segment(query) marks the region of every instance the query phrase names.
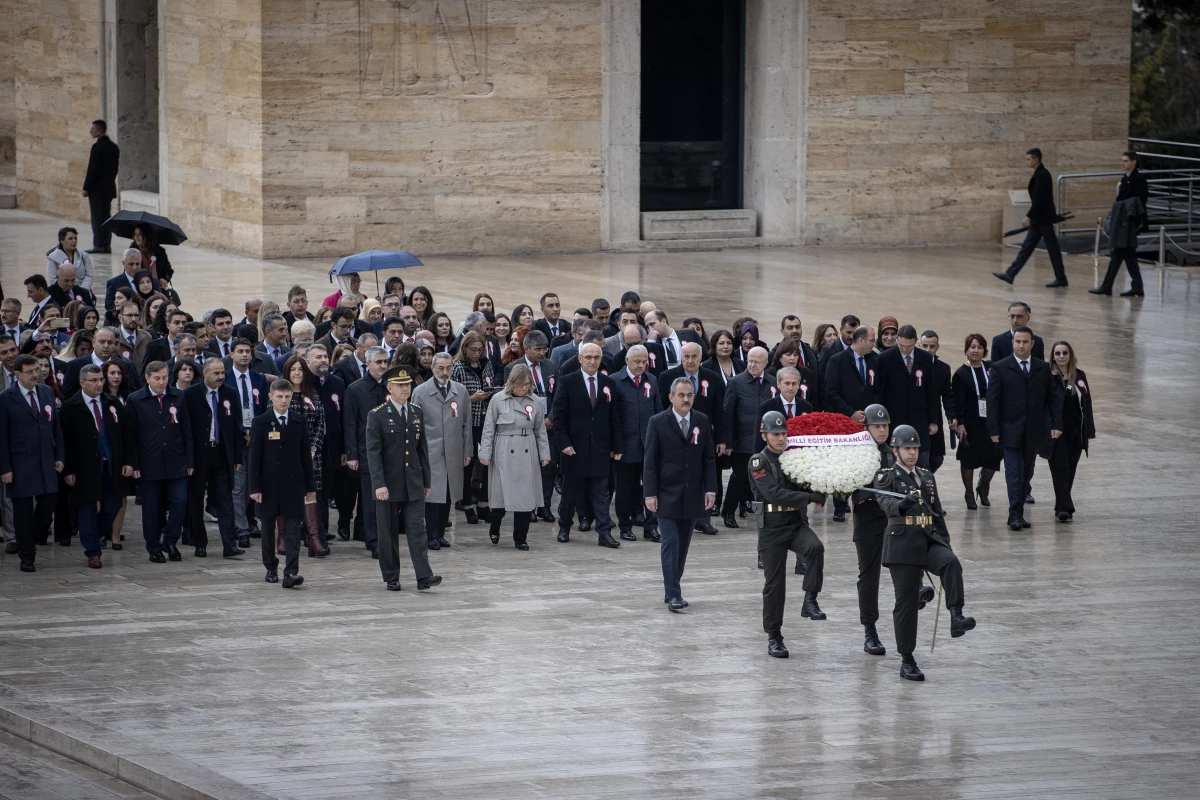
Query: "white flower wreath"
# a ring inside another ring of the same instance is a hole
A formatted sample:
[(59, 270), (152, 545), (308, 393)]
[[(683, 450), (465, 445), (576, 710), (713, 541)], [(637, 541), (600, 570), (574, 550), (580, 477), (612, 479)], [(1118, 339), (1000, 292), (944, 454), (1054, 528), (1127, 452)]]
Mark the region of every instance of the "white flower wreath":
[(780, 463), (786, 476), (795, 484), (808, 490), (840, 498), (846, 497), (862, 486), (871, 483), (880, 466), (879, 448), (874, 443), (857, 444), (832, 446), (806, 446), (786, 450), (780, 457)]

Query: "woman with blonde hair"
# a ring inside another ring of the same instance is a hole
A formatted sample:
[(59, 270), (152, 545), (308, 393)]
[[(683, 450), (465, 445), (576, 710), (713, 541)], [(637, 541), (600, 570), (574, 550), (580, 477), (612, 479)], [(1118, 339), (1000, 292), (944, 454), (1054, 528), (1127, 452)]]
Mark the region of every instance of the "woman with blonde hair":
[(532, 377), (528, 367), (522, 363), (514, 366), (503, 389), (492, 397), (484, 419), (478, 453), (479, 463), (488, 468), (488, 498), (490, 510), (490, 538), (493, 544), (498, 544), (502, 519), (510, 509), (514, 515), (513, 539), (516, 549), (528, 551), (527, 536), (533, 514), (544, 503), (540, 469), (548, 464), (551, 456), (546, 432), (544, 415), (539, 398), (532, 395)]

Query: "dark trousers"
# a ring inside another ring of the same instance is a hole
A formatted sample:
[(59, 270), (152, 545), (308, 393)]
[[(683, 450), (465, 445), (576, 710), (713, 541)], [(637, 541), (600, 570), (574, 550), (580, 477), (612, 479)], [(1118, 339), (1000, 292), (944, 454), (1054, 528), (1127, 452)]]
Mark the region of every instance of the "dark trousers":
[(748, 465), (752, 453), (735, 453), (731, 457), (732, 472), (721, 509), (722, 516), (726, 516), (737, 512), (739, 503), (751, 500), (749, 484)]
[(91, 224), (93, 235), (93, 249), (109, 250), (111, 246), (111, 233), (102, 229), (103, 223), (111, 217), (111, 205), (114, 197), (101, 195), (91, 192), (88, 198)]
[[(642, 481), (642, 462), (628, 463), (621, 461), (614, 463), (615, 503), (619, 532), (630, 533), (634, 524), (633, 520), (639, 510), (643, 510), (644, 504)], [(654, 514), (646, 510), (643, 530), (650, 530), (658, 524)]]
[(928, 469), (935, 474), (945, 461), (945, 454), (944, 450), (935, 452), (931, 448), (928, 465)]
[[(151, 554), (161, 552), (164, 546), (176, 545), (180, 538), (187, 507), (187, 492), (188, 478), (148, 480), (143, 476), (140, 483), (142, 496), (142, 523), (147, 552)], [(165, 529), (162, 522), (164, 512), (166, 516)]]
[[(102, 473), (102, 499), (98, 502), (84, 502), (77, 507), (80, 542), (88, 557), (101, 555), (101, 540), (112, 526), (114, 518), (121, 509), (123, 498), (112, 493), (112, 479), (106, 468)], [(120, 531), (115, 531), (115, 540), (119, 542)]]
[(858, 558), (858, 574), (857, 589), (860, 614), (860, 623), (865, 626), (873, 626), (879, 620), (879, 607), (878, 598), (881, 569), (881, 558), (884, 533), (877, 534), (854, 540)]
[(594, 530), (600, 536), (610, 533), (612, 526), (612, 522), (608, 508), (608, 477), (581, 477), (564, 475), (562, 493), (558, 511), (560, 532), (569, 532), (578, 505), (581, 517), (584, 516), (584, 502), (590, 500), (590, 511), (595, 521)]
[(445, 538), (445, 531), (448, 524), (450, 511), (452, 503), (433, 503), (426, 501), (424, 510), (426, 534), (429, 542), (433, 542), (438, 539)]
[(192, 546), (208, 547), (208, 538), (203, 516), (205, 508), (205, 495), (207, 491), (207, 503), (217, 520), (222, 545), (226, 551), (234, 549), (237, 543), (234, 523), (233, 504), (233, 482), (225, 459), (219, 448), (212, 448), (206, 443), (201, 443), (197, 446), (209, 448), (212, 457), (207, 458), (204, 465), (196, 468), (188, 479), (187, 500), (187, 521)]
[(488, 471), (485, 467), (481, 472), (480, 486), (476, 489), (472, 487), (472, 477), (479, 465), (478, 446), (482, 436), (482, 424), (478, 427), (473, 428), (473, 443), (470, 462), (464, 468), (463, 497), (462, 503), (465, 508), (481, 503), (486, 505), (488, 497)]
[(658, 523), (661, 539), (660, 556), (666, 599), (681, 598), (681, 582), (694, 528), (697, 523), (697, 519), (677, 519), (659, 518)]
[[(299, 517), (284, 517), (285, 562), (284, 577), (298, 575), (299, 550), (304, 533), (304, 519)], [(277, 526), (276, 518), (263, 518), (262, 523), (263, 535), (261, 549), (263, 563), (268, 572), (277, 572), (279, 560), (276, 551), (275, 541)]]
[(840, 513), (844, 515), (851, 511), (849, 502), (844, 499), (839, 499), (835, 497), (833, 500), (833, 506), (835, 514)]
[(410, 557), (418, 580), (428, 578), (433, 574), (429, 564), (423, 500), (393, 502), (376, 500), (376, 523), (378, 527), (378, 547), (380, 568), (384, 582), (399, 580), (399, 533), (402, 528), (407, 538)]
[(62, 473), (57, 476), (58, 482), (58, 490), (56, 496), (56, 505), (53, 520), (53, 532), (55, 543), (69, 545), (76, 528), (76, 519), (75, 510), (71, 507), (69, 487), (65, 484)]
[(957, 557), (950, 549), (938, 544), (931, 544), (927, 553), (924, 566), (908, 565), (893, 565), (889, 567), (894, 587), (895, 601), (893, 616), (898, 651), (903, 656), (911, 655), (916, 645), (919, 595), (925, 570), (939, 576), (945, 594), (945, 604), (948, 609), (961, 608), (964, 603), (964, 592), (961, 565)]
[(375, 500), (375, 495), (370, 475), (365, 466), (365, 462), (360, 462), (360, 467), (357, 473), (359, 477), (361, 514), (364, 518), (363, 530), (365, 542), (368, 548), (376, 549), (378, 540), (378, 525), (377, 514), (379, 501)]
[(772, 544), (766, 547), (759, 545), (759, 554), (764, 568), (763, 611), (764, 631), (772, 638), (780, 638), (786, 597), (786, 580), (788, 551), (796, 552), (805, 559), (808, 567), (803, 581), (803, 591), (817, 594), (822, 589), (824, 545), (810, 528), (797, 526), (792, 529), (790, 537), (782, 540), (774, 539)]
[(1074, 513), (1075, 509), (1071, 495), (1077, 469), (1083, 450), (1081, 441), (1071, 440), (1061, 436), (1054, 442), (1054, 450), (1049, 461), (1049, 465), (1055, 493), (1055, 512)]
[(1106, 275), (1100, 288), (1110, 292), (1112, 291), (1122, 262), (1124, 262), (1131, 279), (1130, 290), (1140, 292), (1144, 290), (1136, 248), (1112, 248), (1111, 255)]
[[(363, 539), (365, 505), (360, 498), (361, 488), (357, 472), (344, 466), (340, 466), (335, 470), (334, 497), (336, 498), (339, 512), (338, 529), (339, 534), (351, 536), (352, 526), (357, 539)], [(356, 505), (358, 510), (357, 516), (355, 516)]]
[[(533, 512), (514, 512), (513, 544), (526, 544), (528, 532)], [(504, 508), (491, 508), (490, 513), (490, 535), (498, 535), (500, 530), (502, 521), (506, 513)]]
[(36, 542), (40, 532), (49, 526), (56, 504), (56, 493), (47, 493), (40, 495), (25, 497), (13, 497), (13, 523), (20, 559), (33, 562), (36, 554)]
[(1011, 278), (1015, 278), (1033, 253), (1039, 241), (1044, 238), (1056, 281), (1067, 283), (1061, 252), (1055, 231), (1052, 223), (1035, 222), (1031, 221), (1028, 227), (1025, 239), (1016, 257), (1006, 272)]
[(1003, 453), (1006, 482), (1009, 500), (1009, 510), (1008, 523), (1023, 520), (1025, 498), (1029, 496), (1036, 459), (1036, 451), (1005, 447)]

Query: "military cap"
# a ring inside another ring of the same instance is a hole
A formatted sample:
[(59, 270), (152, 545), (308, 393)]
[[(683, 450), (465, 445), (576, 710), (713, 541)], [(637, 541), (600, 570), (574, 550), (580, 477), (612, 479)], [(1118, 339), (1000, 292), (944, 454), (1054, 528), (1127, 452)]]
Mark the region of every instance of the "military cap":
[(894, 430), (890, 444), (893, 447), (920, 447), (920, 438), (915, 428), (909, 425), (900, 425)]
[(411, 385), (413, 380), (408, 367), (403, 365), (400, 365), (389, 368), (385, 373), (382, 380), (387, 384), (406, 385)]
[(869, 425), (877, 424), (890, 425), (890, 417), (886, 408), (881, 404), (876, 403), (870, 405), (865, 408), (864, 413), (865, 417), (864, 424)]
[(777, 411), (770, 411), (763, 416), (760, 427), (761, 434), (782, 433), (787, 433), (787, 422), (783, 414)]

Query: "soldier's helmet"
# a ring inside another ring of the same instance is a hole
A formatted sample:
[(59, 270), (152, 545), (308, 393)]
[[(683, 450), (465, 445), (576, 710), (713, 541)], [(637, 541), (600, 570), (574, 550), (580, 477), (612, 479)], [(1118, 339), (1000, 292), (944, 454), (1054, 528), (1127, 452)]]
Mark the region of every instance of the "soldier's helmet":
[(880, 424), (885, 425), (890, 425), (890, 417), (886, 408), (881, 404), (870, 404), (864, 411), (865, 418), (864, 423), (866, 425)]
[(890, 443), (890, 447), (920, 447), (920, 438), (916, 430), (911, 425), (900, 425), (894, 431)]
[(786, 419), (782, 413), (777, 411), (770, 411), (763, 416), (760, 427), (761, 434), (780, 433), (787, 433), (787, 423)]

